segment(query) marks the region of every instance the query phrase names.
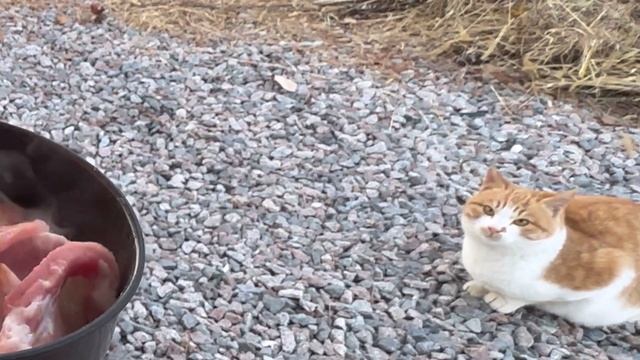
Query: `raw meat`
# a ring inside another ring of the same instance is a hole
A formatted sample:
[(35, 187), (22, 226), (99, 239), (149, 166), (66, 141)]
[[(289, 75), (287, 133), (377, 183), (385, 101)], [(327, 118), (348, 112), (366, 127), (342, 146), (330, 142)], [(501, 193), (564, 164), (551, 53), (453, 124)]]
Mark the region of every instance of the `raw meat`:
[(30, 221), (11, 226), (4, 226), (0, 227), (0, 263), (5, 264), (19, 279), (23, 279), (49, 252), (67, 242), (66, 238), (55, 234), (49, 233), (49, 228), (47, 224), (39, 220)]
[[(12, 291), (15, 289), (20, 282), (20, 280), (5, 264), (0, 264), (0, 310), (3, 306), (5, 297)], [(0, 316), (0, 323), (2, 318)]]
[(6, 296), (2, 313), (4, 319), (0, 334), (0, 353), (22, 350), (47, 343), (78, 329), (101, 315), (116, 299), (119, 276), (117, 264), (111, 252), (100, 244), (87, 242), (68, 242), (52, 250), (33, 271)]
[(73, 332), (101, 315), (116, 300), (119, 281), (119, 270), (113, 254), (102, 245), (92, 242), (78, 242), (70, 241), (62, 236), (51, 233), (48, 224), (40, 220), (26, 221), (10, 225), (2, 225), (3, 209), (0, 205), (0, 353), (14, 352), (45, 344)]

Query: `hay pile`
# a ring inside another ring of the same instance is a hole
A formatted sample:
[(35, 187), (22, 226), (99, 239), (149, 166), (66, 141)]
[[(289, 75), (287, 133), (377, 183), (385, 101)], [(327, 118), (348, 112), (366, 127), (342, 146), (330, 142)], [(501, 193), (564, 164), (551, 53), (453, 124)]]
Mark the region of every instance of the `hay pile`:
[(297, 37), (301, 32), (301, 26), (320, 28), (320, 24), (300, 20), (317, 11), (317, 7), (308, 0), (150, 0), (105, 0), (105, 4), (112, 12), (133, 26), (149, 31), (164, 31), (170, 34), (189, 38), (196, 41), (205, 41), (223, 37), (227, 38), (232, 37), (245, 38), (254, 36), (258, 37), (269, 30), (292, 37)]
[(354, 46), (357, 53), (368, 55), (375, 49), (382, 53), (401, 54), (402, 49), (408, 49), (426, 59), (454, 59), (458, 64), (471, 65), (470, 69), (479, 69), (502, 81), (530, 85), (533, 90), (558, 95), (574, 94), (601, 102), (620, 103), (633, 109), (626, 111), (639, 120), (640, 108), (640, 1), (636, 0), (152, 0), (104, 0), (110, 11), (135, 26), (148, 30), (159, 30), (207, 41), (223, 34), (247, 38), (251, 32), (259, 39), (268, 33), (298, 38), (307, 35), (320, 35), (329, 46)]
[(532, 87), (552, 93), (568, 92), (631, 103), (640, 104), (640, 1), (636, 0), (380, 0), (316, 0), (315, 4), (321, 6), (324, 13), (339, 17), (346, 22), (367, 28), (368, 41), (414, 45), (420, 48), (427, 57), (454, 57), (458, 62), (474, 65), (490, 63), (508, 76), (517, 72), (524, 74)]

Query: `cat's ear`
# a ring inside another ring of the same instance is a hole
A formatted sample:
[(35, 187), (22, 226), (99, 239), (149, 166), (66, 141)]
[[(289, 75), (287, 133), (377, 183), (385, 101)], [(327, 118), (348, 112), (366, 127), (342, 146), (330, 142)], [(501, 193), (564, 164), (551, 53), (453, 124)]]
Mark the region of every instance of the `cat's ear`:
[(573, 199), (576, 194), (575, 189), (570, 191), (560, 192), (546, 199), (542, 202), (545, 207), (551, 212), (552, 216), (557, 216), (560, 212), (566, 208), (569, 202)]
[(502, 175), (495, 167), (491, 166), (488, 170), (481, 185), (480, 190), (485, 190), (499, 188), (507, 189), (512, 187), (514, 185), (506, 179)]

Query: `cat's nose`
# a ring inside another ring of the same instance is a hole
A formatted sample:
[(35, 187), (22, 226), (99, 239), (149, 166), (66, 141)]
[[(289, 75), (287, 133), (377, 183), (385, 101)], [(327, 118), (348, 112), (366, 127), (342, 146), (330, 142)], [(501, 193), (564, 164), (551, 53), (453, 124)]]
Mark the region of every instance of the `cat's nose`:
[(500, 227), (500, 228), (492, 226), (487, 226), (486, 228), (485, 226), (485, 231), (486, 235), (490, 236), (494, 236), (501, 233), (506, 231), (506, 228), (504, 227)]

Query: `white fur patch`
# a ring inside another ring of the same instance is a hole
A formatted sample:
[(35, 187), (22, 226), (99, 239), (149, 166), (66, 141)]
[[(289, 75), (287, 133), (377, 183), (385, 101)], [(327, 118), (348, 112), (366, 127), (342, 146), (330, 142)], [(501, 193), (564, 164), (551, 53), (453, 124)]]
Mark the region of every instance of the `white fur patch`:
[(620, 299), (620, 292), (632, 282), (635, 276), (634, 271), (629, 270), (622, 273), (616, 280), (605, 287), (600, 289), (586, 292), (574, 292), (567, 297), (581, 298), (578, 300), (566, 302), (548, 302), (536, 304), (541, 309), (565, 318), (575, 323), (589, 327), (606, 326), (624, 322), (637, 320), (640, 315), (640, 309), (626, 306)]

